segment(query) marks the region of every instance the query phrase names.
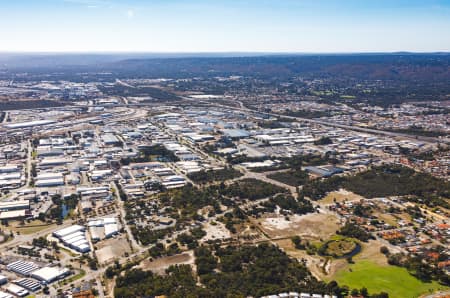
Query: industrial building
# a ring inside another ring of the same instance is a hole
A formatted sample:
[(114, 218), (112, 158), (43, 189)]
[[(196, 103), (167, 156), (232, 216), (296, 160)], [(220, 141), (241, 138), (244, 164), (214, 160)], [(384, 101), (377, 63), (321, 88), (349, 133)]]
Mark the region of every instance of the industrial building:
[(85, 253), (90, 251), (90, 246), (85, 234), (85, 227), (78, 225), (75, 225), (59, 230), (52, 234), (61, 241), (64, 245), (81, 253)]
[(27, 200), (19, 200), (21, 201), (2, 202), (0, 202), (0, 211), (7, 211), (22, 210), (26, 210), (30, 209), (30, 202)]
[(44, 284), (48, 284), (52, 282), (63, 278), (69, 275), (70, 271), (66, 268), (54, 267), (44, 267), (40, 269), (33, 272), (32, 271), (31, 277), (32, 277), (40, 281)]
[(28, 291), (20, 286), (19, 286), (15, 284), (11, 283), (6, 288), (7, 291), (12, 294), (19, 297), (24, 297), (28, 295), (29, 293), (29, 291)]
[(35, 121), (24, 122), (18, 123), (9, 124), (3, 125), (7, 128), (12, 129), (16, 129), (33, 127), (51, 124), (56, 123), (56, 121), (52, 120), (37, 120)]
[(10, 294), (6, 293), (2, 291), (0, 291), (0, 298), (14, 298), (14, 296)]
[(23, 276), (27, 276), (28, 278), (32, 272), (37, 270), (41, 268), (39, 266), (33, 262), (29, 262), (20, 260), (21, 261), (16, 261), (12, 263), (11, 263), (6, 266), (8, 270), (16, 273)]
[(91, 237), (92, 241), (98, 241), (103, 239), (104, 238), (109, 238), (119, 233), (119, 226), (117, 222), (117, 219), (113, 217), (109, 217), (107, 218), (103, 218), (95, 220), (90, 220), (88, 223), (89, 230)]
[(24, 278), (13, 281), (12, 282), (32, 292), (38, 291), (41, 287), (41, 284), (34, 280), (29, 278)]

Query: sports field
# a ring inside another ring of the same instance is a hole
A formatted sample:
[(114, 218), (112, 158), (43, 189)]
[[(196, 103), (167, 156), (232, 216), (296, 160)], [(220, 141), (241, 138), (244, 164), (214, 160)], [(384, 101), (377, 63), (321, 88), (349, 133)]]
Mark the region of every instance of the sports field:
[(418, 297), (423, 294), (433, 292), (439, 289), (447, 289), (435, 282), (431, 283), (425, 283), (410, 275), (406, 269), (395, 266), (377, 264), (369, 260), (360, 260), (350, 266), (344, 270), (342, 270), (335, 275), (334, 278), (340, 285), (347, 285), (351, 289), (355, 288), (359, 289), (365, 286), (369, 291), (369, 293), (378, 293), (383, 291), (388, 293), (390, 298), (411, 298)]

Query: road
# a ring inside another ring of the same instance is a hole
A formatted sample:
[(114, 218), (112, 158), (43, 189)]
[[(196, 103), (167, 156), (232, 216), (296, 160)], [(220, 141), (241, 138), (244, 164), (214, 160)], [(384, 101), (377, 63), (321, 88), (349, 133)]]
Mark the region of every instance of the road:
[(240, 166), (235, 166), (235, 168), (241, 170), (244, 174), (245, 175), (235, 179), (233, 180), (240, 180), (248, 178), (252, 179), (256, 179), (262, 181), (287, 189), (291, 192), (292, 196), (297, 197), (297, 191), (296, 187), (285, 184), (280, 182), (276, 180), (271, 179), (267, 177), (262, 173), (253, 172), (249, 171), (245, 168)]
[(14, 248), (18, 245), (30, 242), (31, 243), (33, 239), (48, 235), (56, 230), (62, 229), (69, 226), (73, 225), (73, 221), (65, 221), (65, 223), (61, 225), (52, 226), (48, 228), (41, 230), (41, 231), (29, 234), (21, 234), (17, 236), (13, 239), (2, 244), (0, 244), (0, 248), (4, 248), (6, 249), (10, 248)]
[(31, 142), (31, 140), (28, 140), (27, 145), (28, 143), (27, 156), (27, 165), (26, 163), (27, 171), (27, 176), (26, 187), (30, 186), (32, 179), (32, 175), (31, 171), (32, 165), (32, 156), (33, 148)]
[(120, 211), (120, 215), (122, 219), (122, 222), (129, 239), (130, 238), (132, 251), (139, 250), (141, 247), (137, 241), (135, 239), (132, 234), (131, 230), (127, 224), (125, 219), (126, 215), (125, 207), (124, 206), (124, 202), (120, 199), (118, 187), (115, 182), (111, 182), (111, 186), (114, 190), (115, 193), (119, 211)]

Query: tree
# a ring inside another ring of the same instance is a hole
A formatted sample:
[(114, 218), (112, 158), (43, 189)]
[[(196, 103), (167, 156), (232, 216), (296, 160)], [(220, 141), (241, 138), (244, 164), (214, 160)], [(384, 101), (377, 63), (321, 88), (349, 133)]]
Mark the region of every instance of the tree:
[(300, 237), (299, 236), (295, 236), (291, 238), (291, 240), (294, 245), (296, 249), (303, 250), (305, 249), (305, 247), (302, 243), (302, 241)]
[(116, 274), (116, 273), (115, 269), (111, 266), (109, 266), (105, 271), (105, 277), (109, 279), (112, 279)]
[(367, 297), (369, 296), (367, 288), (364, 287), (360, 289), (360, 295), (364, 296), (362, 297)]
[(350, 293), (351, 296), (359, 296), (359, 290), (357, 289), (352, 289)]
[(389, 250), (386, 246), (382, 246), (380, 249), (380, 252), (385, 255), (389, 254)]

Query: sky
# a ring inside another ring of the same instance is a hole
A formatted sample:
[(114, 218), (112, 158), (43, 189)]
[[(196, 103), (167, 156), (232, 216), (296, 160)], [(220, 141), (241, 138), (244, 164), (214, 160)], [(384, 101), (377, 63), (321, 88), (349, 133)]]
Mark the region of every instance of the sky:
[(0, 0), (0, 52), (198, 52), (297, 52), (301, 53), (384, 52), (406, 51), (423, 52), (450, 51), (450, 0), (238, 0), (29, 0)]

